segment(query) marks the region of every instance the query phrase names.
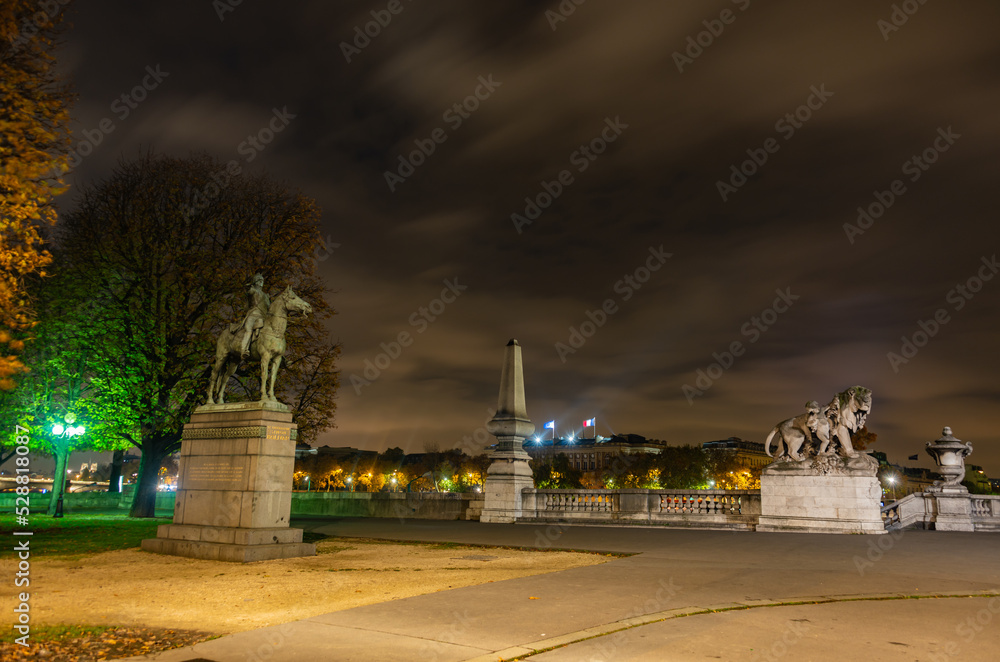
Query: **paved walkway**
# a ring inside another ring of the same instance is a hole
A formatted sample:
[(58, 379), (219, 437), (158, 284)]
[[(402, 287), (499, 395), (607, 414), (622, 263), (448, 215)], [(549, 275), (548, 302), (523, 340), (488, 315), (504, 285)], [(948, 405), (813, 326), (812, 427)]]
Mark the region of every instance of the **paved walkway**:
[(331, 613), (292, 623), (237, 634), (144, 658), (162, 661), (413, 661), (506, 660), (529, 655), (532, 662), (611, 660), (774, 660), (789, 654), (794, 660), (996, 660), (1000, 649), (1000, 534), (913, 531), (877, 536), (764, 533), (605, 527), (571, 527), (382, 519), (346, 519), (334, 521), (301, 521), (294, 524), (336, 536), (622, 552), (636, 555), (593, 566), (451, 590)]

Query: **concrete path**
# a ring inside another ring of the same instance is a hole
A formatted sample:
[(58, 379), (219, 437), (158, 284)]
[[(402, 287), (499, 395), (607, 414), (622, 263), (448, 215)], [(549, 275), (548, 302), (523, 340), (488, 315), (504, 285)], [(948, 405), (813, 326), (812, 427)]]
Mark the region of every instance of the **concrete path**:
[(241, 633), (147, 658), (163, 661), (425, 660), (429, 662), (511, 659), (529, 655), (532, 660), (773, 660), (789, 654), (795, 660), (995, 660), (1000, 652), (1000, 534), (911, 531), (879, 536), (761, 533), (606, 527), (575, 527), (361, 519), (298, 521), (297, 526), (336, 536), (635, 553), (603, 564), (441, 592), (327, 614), (279, 626)]

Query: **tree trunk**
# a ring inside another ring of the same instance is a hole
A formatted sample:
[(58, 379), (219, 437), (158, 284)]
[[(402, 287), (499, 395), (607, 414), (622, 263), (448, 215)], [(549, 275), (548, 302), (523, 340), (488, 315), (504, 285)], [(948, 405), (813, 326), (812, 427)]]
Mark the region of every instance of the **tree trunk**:
[(108, 492), (115, 493), (120, 493), (119, 482), (122, 472), (124, 460), (125, 450), (115, 450), (112, 457), (111, 472), (109, 478), (109, 483)]
[(143, 450), (141, 457), (136, 486), (129, 516), (134, 517), (155, 517), (155, 502), (158, 484), (158, 474), (166, 454), (158, 448), (154, 451)]
[(47, 515), (51, 516), (55, 514), (58, 500), (60, 496), (66, 490), (66, 469), (70, 453), (67, 448), (56, 446), (55, 453), (55, 470), (53, 478), (53, 482), (52, 491), (47, 511)]

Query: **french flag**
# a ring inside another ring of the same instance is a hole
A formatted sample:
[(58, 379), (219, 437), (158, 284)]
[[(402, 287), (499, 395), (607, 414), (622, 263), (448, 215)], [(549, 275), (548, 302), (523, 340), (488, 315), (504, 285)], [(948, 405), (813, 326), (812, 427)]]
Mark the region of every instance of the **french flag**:
[(593, 418), (586, 420), (583, 422), (583, 426), (586, 427), (595, 427), (596, 423), (596, 418)]

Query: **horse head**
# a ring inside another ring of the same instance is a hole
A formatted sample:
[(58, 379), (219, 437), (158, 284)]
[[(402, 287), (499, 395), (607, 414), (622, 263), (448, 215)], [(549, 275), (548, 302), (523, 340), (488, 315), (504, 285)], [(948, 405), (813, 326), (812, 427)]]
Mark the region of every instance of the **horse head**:
[(291, 312), (297, 312), (307, 316), (312, 312), (312, 308), (310, 304), (299, 297), (292, 289), (290, 284), (280, 296), (284, 303), (283, 304), (286, 311)]

